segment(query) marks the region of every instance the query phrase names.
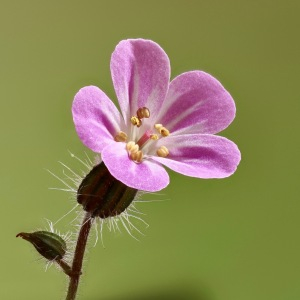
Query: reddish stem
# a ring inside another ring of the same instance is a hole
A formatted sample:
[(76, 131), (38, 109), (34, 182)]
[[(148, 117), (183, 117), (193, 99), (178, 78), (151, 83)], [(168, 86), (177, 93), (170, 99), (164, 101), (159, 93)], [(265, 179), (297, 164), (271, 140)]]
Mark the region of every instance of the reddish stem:
[(88, 238), (92, 223), (93, 219), (91, 217), (89, 213), (86, 213), (85, 217), (84, 217), (80, 231), (78, 236), (77, 243), (75, 251), (71, 270), (69, 275), (70, 279), (66, 300), (74, 300), (76, 297), (77, 292), (82, 268), (83, 259), (85, 251)]

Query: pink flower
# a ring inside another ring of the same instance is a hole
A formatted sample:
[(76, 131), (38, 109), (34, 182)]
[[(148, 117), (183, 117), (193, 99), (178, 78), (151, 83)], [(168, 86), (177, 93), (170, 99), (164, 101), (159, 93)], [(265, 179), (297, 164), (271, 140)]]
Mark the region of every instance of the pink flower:
[(113, 52), (110, 65), (113, 83), (122, 114), (118, 110), (113, 103), (102, 90), (94, 86), (88, 86), (81, 89), (76, 95), (72, 107), (73, 117), (77, 133), (84, 144), (95, 152), (101, 153), (103, 162), (114, 177), (128, 186), (139, 190), (152, 191), (158, 191), (166, 187), (169, 182), (169, 176), (162, 164), (179, 173), (189, 176), (201, 178), (222, 178), (227, 177), (234, 173), (241, 158), (240, 152), (235, 144), (226, 138), (214, 135), (227, 127), (233, 120), (235, 116), (235, 105), (231, 96), (215, 78), (203, 71), (192, 71), (181, 74), (170, 82), (170, 67), (169, 58), (161, 47), (152, 41), (140, 39), (122, 40)]

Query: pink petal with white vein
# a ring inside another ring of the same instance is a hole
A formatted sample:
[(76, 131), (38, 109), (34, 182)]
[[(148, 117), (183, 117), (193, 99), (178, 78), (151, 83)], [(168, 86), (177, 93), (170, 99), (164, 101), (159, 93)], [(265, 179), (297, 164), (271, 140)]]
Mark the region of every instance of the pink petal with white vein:
[(189, 176), (201, 178), (222, 178), (227, 177), (234, 173), (241, 158), (240, 152), (236, 145), (231, 141), (223, 137), (207, 134), (188, 134), (186, 135), (174, 136), (163, 139), (158, 142), (157, 146), (164, 145), (169, 149), (169, 156), (165, 158), (153, 156), (152, 159), (161, 163), (173, 170), (179, 173)]
[(168, 57), (162, 48), (157, 44), (149, 40), (138, 39), (134, 40), (125, 40), (120, 42), (116, 47), (111, 58), (111, 73), (114, 86), (126, 124), (130, 123), (130, 117), (136, 114), (137, 109), (145, 106), (149, 109), (152, 116), (156, 116), (161, 107), (162, 103), (165, 98), (168, 88), (170, 76), (170, 65)]
[(235, 116), (235, 105), (231, 96), (224, 88), (219, 81), (207, 73), (200, 71), (191, 71), (180, 75), (171, 82), (167, 96), (160, 113), (158, 123), (161, 123), (170, 130), (171, 133), (208, 133), (213, 134), (219, 132), (227, 127), (233, 120)]
[(129, 157), (127, 152), (125, 148), (126, 147), (124, 143), (119, 143), (115, 142), (115, 143), (109, 145), (103, 149), (102, 154), (102, 159), (109, 171), (114, 177), (128, 186), (140, 190), (149, 191), (153, 192), (158, 191), (166, 187), (169, 183), (169, 177), (167, 172), (162, 165), (156, 162), (146, 160), (141, 163), (136, 163), (132, 161)]
[(93, 86), (88, 86), (79, 90), (79, 91), (75, 96), (72, 107), (73, 118), (76, 130), (81, 140), (87, 147), (96, 152), (101, 152), (106, 145), (114, 141), (114, 136), (125, 126), (121, 115), (111, 100), (106, 95), (106, 94), (97, 87)]

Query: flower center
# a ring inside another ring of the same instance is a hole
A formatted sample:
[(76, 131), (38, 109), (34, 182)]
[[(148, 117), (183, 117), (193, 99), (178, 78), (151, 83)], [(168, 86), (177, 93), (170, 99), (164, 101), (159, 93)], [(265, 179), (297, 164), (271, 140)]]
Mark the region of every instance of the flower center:
[[(155, 124), (152, 128), (142, 129), (141, 127), (143, 124), (143, 119), (150, 118), (150, 111), (147, 107), (142, 107), (137, 110), (136, 115), (130, 118), (131, 126), (131, 136), (129, 139), (127, 134), (121, 131), (117, 133), (114, 139), (117, 142), (122, 142), (126, 143), (126, 149), (130, 158), (137, 163), (141, 163), (151, 148), (151, 141), (155, 141), (161, 138), (169, 136), (170, 134), (169, 130), (161, 124)], [(155, 152), (157, 156), (162, 157), (167, 157), (169, 154), (169, 150), (164, 146), (160, 146)], [(140, 130), (146, 130), (142, 135), (138, 134)], [(135, 138), (135, 136), (140, 136), (140, 138)]]

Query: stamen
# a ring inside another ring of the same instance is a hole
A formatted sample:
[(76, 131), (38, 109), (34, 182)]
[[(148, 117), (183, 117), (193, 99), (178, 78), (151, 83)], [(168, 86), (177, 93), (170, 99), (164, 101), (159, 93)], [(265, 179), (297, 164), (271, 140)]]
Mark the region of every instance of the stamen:
[(169, 136), (170, 133), (169, 130), (164, 127), (163, 126), (160, 130), (160, 134), (164, 137)]
[(137, 162), (141, 162), (143, 157), (143, 155), (142, 151), (138, 150), (140, 151), (134, 152), (136, 153), (131, 153), (131, 154), (130, 156), (133, 161)]
[(139, 144), (138, 146), (135, 142), (131, 141), (126, 144), (126, 148), (127, 150), (130, 154), (135, 153), (139, 151)]
[(161, 146), (157, 151), (158, 152), (156, 152), (159, 157), (163, 157), (163, 158), (168, 156), (169, 155), (169, 151), (165, 146)]
[(169, 136), (170, 134), (169, 130), (166, 128), (162, 126), (164, 125), (160, 124), (155, 124), (154, 126), (157, 131), (164, 137)]
[(132, 125), (139, 127), (142, 125), (142, 121), (136, 116), (132, 116), (134, 117), (131, 117), (130, 122), (131, 120)]
[(118, 142), (126, 142), (127, 140), (127, 134), (124, 132), (120, 131), (114, 138), (115, 141)]
[(137, 116), (139, 119), (148, 118), (150, 117), (150, 112), (148, 108), (146, 107), (141, 107), (143, 108), (139, 108), (137, 111)]
[(155, 124), (155, 126), (154, 124), (155, 130), (156, 128), (159, 133), (160, 129), (164, 126), (161, 124)]
[(143, 135), (138, 141), (137, 144), (138, 144), (140, 148), (150, 139), (152, 134), (150, 130), (147, 130)]

